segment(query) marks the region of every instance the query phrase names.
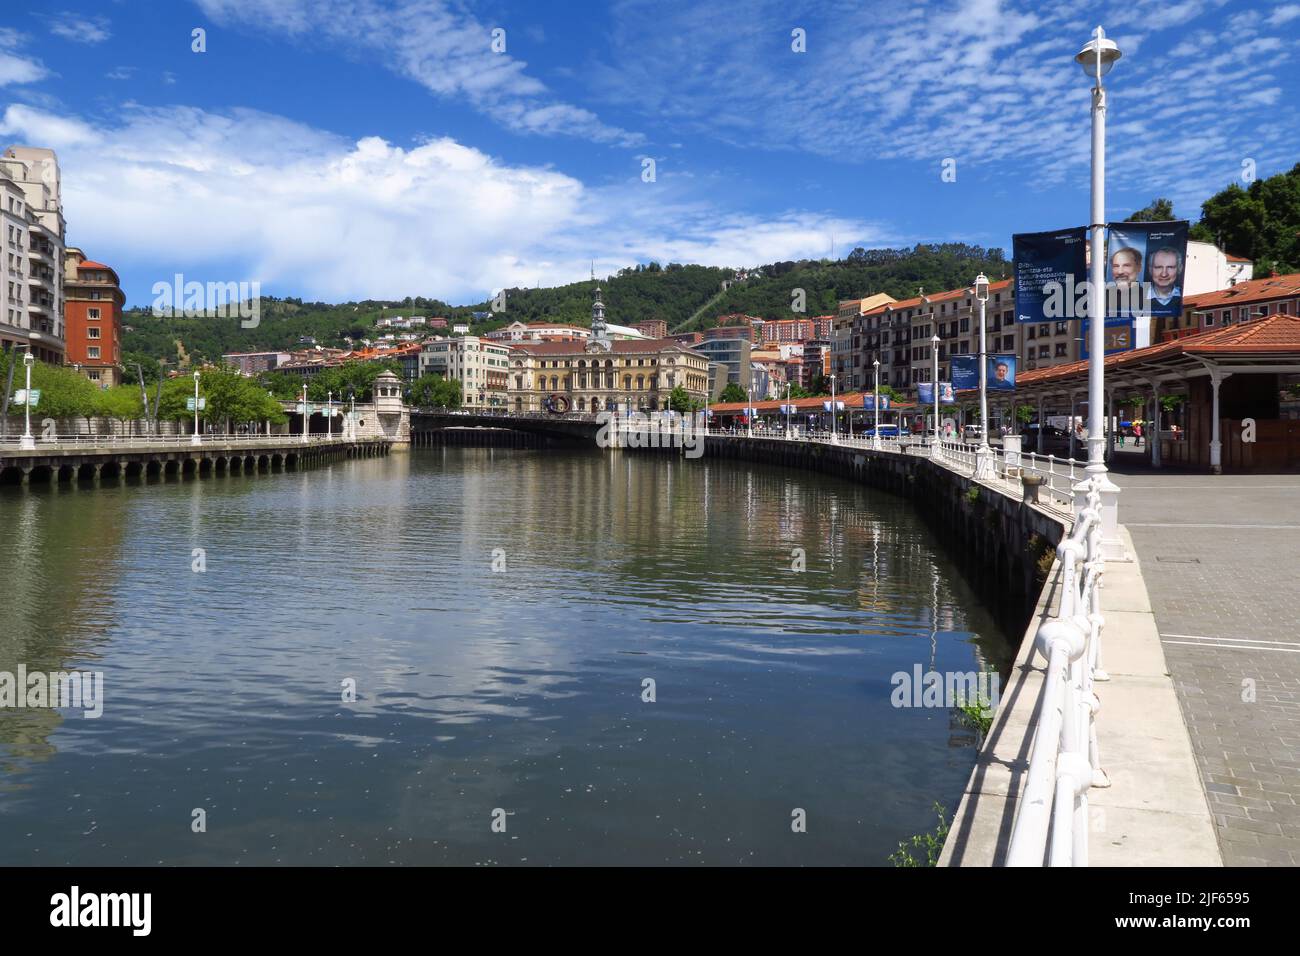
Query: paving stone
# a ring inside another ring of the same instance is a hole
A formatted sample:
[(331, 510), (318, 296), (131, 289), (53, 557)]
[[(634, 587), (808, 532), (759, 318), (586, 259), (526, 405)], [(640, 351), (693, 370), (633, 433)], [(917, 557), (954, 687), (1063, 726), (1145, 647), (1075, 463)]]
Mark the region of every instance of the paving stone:
[[(1209, 799), (1226, 865), (1300, 865), (1300, 813), (1300, 654), (1232, 641), (1281, 641), (1300, 649), (1300, 606), (1296, 600), (1296, 568), (1300, 566), (1300, 534), (1281, 526), (1300, 525), (1300, 475), (1212, 476), (1135, 470), (1113, 476), (1120, 489), (1120, 520), (1128, 526), (1143, 572), (1166, 657)], [(1158, 561), (1157, 557), (1195, 557), (1199, 564)], [(1267, 527), (1177, 527), (1198, 523)], [(1254, 701), (1242, 701), (1243, 689), (1253, 688)], [(1169, 635), (1192, 635), (1209, 641)], [(1230, 482), (1234, 491), (1219, 490)]]

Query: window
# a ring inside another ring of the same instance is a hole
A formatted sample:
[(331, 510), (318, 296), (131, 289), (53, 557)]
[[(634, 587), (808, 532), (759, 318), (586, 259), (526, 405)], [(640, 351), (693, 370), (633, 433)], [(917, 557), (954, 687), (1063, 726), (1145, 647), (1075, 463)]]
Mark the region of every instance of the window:
[(99, 339), (101, 330), (97, 327), (91, 327), (87, 329), (88, 339)]
[(1068, 332), (1068, 323), (1064, 321), (1058, 321), (1056, 324), (1056, 334), (1064, 334)]
[(964, 318), (960, 320), (960, 332), (965, 333), (969, 331), (970, 327), (970, 322), (969, 318)]
[(1036, 337), (1036, 329), (1034, 325), (1030, 325), (1027, 330), (1026, 335), (1027, 340), (1034, 340)]
[(1038, 358), (1043, 359), (1049, 358), (1051, 354), (1050, 346), (1046, 345), (1042, 345), (1039, 348)]
[(1057, 343), (1055, 353), (1056, 357), (1066, 357), (1067, 353), (1067, 343)]
[(88, 347), (87, 352), (88, 358), (93, 359), (98, 359), (100, 356), (100, 349), (97, 347), (91, 346), (93, 347)]

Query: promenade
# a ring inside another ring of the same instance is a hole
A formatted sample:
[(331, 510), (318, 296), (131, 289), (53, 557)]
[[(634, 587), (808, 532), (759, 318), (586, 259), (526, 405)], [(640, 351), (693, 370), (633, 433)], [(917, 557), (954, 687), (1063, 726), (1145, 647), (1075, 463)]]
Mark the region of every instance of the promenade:
[(1300, 475), (1245, 475), (1215, 476), (1123, 469), (1114, 477), (1121, 490), (1120, 519), (1128, 529), (1142, 567), (1163, 650), (1188, 730), (1225, 865), (1300, 865), (1300, 587)]

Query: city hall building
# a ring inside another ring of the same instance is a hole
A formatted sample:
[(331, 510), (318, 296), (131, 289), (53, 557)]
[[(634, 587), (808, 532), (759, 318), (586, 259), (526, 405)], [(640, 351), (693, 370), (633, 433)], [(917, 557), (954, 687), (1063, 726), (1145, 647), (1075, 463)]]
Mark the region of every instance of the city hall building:
[(611, 339), (601, 299), (601, 289), (596, 288), (590, 338), (583, 342), (521, 342), (510, 345), (509, 374), (509, 405), (514, 412), (594, 412), (606, 410), (658, 411), (668, 408), (669, 396), (675, 387), (682, 386), (692, 399), (705, 403), (708, 385), (708, 358), (670, 339)]

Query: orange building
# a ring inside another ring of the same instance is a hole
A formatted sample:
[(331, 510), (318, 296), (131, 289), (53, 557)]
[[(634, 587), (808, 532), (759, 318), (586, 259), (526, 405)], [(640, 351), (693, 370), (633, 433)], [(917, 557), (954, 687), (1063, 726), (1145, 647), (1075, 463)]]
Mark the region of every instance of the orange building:
[(107, 265), (87, 259), (80, 249), (68, 246), (65, 255), (64, 280), (66, 363), (75, 366), (92, 381), (106, 388), (122, 382), (121, 354), (122, 314), (125, 300), (117, 273)]

